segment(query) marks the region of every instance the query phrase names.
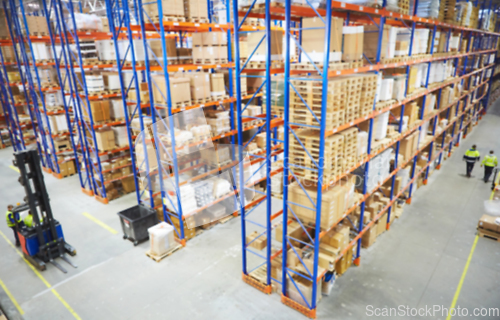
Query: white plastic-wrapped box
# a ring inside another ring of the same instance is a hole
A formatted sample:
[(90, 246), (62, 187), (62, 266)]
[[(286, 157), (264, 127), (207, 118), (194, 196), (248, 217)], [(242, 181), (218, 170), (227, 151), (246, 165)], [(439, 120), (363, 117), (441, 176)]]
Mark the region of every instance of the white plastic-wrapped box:
[[(77, 30), (102, 30), (102, 21), (100, 17), (96, 15), (92, 14), (76, 13), (75, 11), (74, 16)], [(71, 31), (74, 26), (71, 20), (72, 19), (69, 15), (65, 16), (66, 24)]]
[(383, 78), (381, 82), (380, 97), (379, 101), (386, 101), (392, 99), (393, 94), (394, 80), (393, 78)]
[(374, 132), (373, 132), (375, 140), (381, 140), (385, 138), (387, 134), (387, 132), (389, 117), (390, 112), (388, 111), (374, 118), (375, 123), (374, 126)]
[(159, 256), (164, 254), (168, 252), (176, 243), (174, 239), (174, 227), (166, 222), (161, 222), (156, 225), (152, 227), (148, 228), (149, 237), (150, 241), (150, 253)]

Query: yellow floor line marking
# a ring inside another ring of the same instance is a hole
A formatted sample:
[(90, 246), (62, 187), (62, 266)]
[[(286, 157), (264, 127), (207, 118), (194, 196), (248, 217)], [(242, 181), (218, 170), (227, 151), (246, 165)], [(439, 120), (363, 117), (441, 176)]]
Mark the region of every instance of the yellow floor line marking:
[(450, 320), (452, 317), (452, 311), (455, 307), (462, 288), (463, 283), (468, 270), (469, 265), (477, 244), (479, 236), (477, 234), (475, 238), (475, 239), (468, 258), (463, 272), (459, 283), (456, 291), (451, 305), (449, 309), (448, 308), (449, 312), (447, 319), (446, 317), (446, 320)]
[(10, 168), (18, 173), (20, 173), (19, 169), (16, 167), (12, 165), (10, 165), (9, 168)]
[(19, 315), (24, 315), (24, 311), (23, 310), (20, 306), (16, 300), (10, 292), (6, 286), (2, 281), (0, 278), (0, 285), (6, 293), (7, 295), (10, 299), (19, 312), (21, 314)]
[(117, 231), (103, 222), (86, 212), (84, 212), (83, 215), (97, 224), (107, 230), (113, 234), (117, 234), (119, 232)]
[[(0, 231), (0, 234), (6, 241), (33, 271), (42, 282), (49, 288), (51, 288), (51, 285), (29, 261), (25, 259), (23, 255), (14, 245), (5, 235), (4, 233)], [(69, 305), (59, 294), (55, 289), (50, 290), (58, 299), (77, 320), (81, 320), (81, 319), (78, 315)]]

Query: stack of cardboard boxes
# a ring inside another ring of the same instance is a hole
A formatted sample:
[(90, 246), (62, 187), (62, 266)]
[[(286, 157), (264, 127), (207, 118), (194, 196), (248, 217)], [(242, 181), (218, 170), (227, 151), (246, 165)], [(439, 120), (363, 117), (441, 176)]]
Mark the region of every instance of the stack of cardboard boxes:
[[(259, 67), (265, 63), (266, 59), (266, 47), (265, 42), (261, 43), (262, 37), (262, 33), (257, 32), (253, 32), (248, 34), (247, 39), (247, 43), (248, 51), (251, 52), (255, 51), (250, 59), (251, 63), (247, 67), (251, 69), (253, 65), (252, 63), (256, 63)], [(283, 61), (283, 31), (279, 30), (270, 30), (271, 37), (271, 41), (270, 54), (272, 63), (277, 63)]]
[[(500, 240), (500, 217), (494, 216), (492, 216), (484, 214), (480, 219), (478, 224), (478, 228), (477, 229), (480, 235), (484, 237), (488, 237), (496, 240)], [(500, 191), (497, 189), (495, 192), (500, 195)]]
[[(163, 17), (166, 17), (167, 22), (169, 18), (184, 18), (184, 7), (185, 5), (184, 0), (161, 0), (162, 8), (162, 13)], [(143, 5), (143, 9), (144, 17), (145, 21), (149, 22), (151, 19), (153, 23), (157, 23), (160, 15), (158, 11), (158, 2), (152, 2)], [(181, 21), (185, 19), (179, 20)]]
[(208, 16), (207, 1), (203, 0), (184, 0), (184, 9), (186, 20), (191, 22), (208, 23)]
[(45, 16), (37, 16), (27, 15), (25, 16), (30, 35), (44, 36), (48, 36), (49, 34), (49, 27)]
[[(319, 226), (323, 231), (328, 230), (342, 217), (345, 211), (353, 206), (354, 202), (354, 189), (356, 181), (356, 176), (350, 175), (345, 180), (341, 180), (338, 184), (329, 188), (328, 190), (323, 192), (322, 196), (321, 211), (321, 225)], [(302, 180), (302, 187), (296, 182), (292, 183), (289, 188), (289, 193), (290, 207), (298, 218), (305, 224), (314, 227), (316, 220), (316, 214), (315, 210), (305, 209), (315, 207), (317, 196), (317, 186), (312, 184), (308, 184)], [(307, 190), (307, 196), (302, 188), (303, 187)]]
[(59, 163), (58, 163), (61, 176), (64, 177), (70, 176), (76, 173), (75, 161), (73, 160), (66, 160), (62, 157), (58, 157)]
[(223, 32), (202, 32), (200, 33), (193, 33), (192, 40), (192, 45), (193, 59), (195, 63), (208, 64), (220, 64), (227, 63), (228, 54), (227, 41), (227, 35)]

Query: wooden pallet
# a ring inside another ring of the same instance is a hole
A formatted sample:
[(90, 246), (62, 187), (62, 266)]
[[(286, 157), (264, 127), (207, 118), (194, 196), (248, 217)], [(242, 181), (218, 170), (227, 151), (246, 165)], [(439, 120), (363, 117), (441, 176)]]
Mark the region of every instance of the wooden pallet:
[(151, 253), (151, 250), (146, 251), (145, 255), (157, 262), (159, 262), (165, 258), (169, 256), (180, 249), (181, 247), (182, 249), (182, 245), (179, 244), (165, 253), (159, 256), (155, 255)]
[[(174, 22), (186, 22), (186, 18), (183, 16), (170, 16), (164, 15), (163, 17), (163, 21)], [(156, 16), (151, 18), (151, 21), (155, 24), (160, 22), (160, 17), (158, 16)]]
[(187, 21), (194, 23), (209, 23), (209, 20), (207, 18), (201, 17), (200, 18), (196, 17), (191, 17), (186, 19), (189, 20)]
[(198, 64), (224, 64), (228, 62), (228, 60), (226, 59), (197, 59), (193, 61), (195, 62), (193, 63)]
[(95, 59), (82, 59), (82, 60), (83, 65), (87, 65), (85, 66), (92, 65), (103, 65), (103, 63), (99, 60), (97, 58)]
[(481, 228), (477, 228), (478, 234), (480, 237), (487, 238), (500, 242), (500, 235), (499, 233), (488, 230)]
[[(265, 12), (266, 5), (265, 3), (258, 3), (260, 4), (255, 4), (252, 8), (252, 12), (255, 13)], [(285, 8), (284, 3), (276, 2), (271, 2), (270, 5), (270, 7), (282, 8), (283, 9)], [(247, 11), (249, 10), (251, 6), (249, 5), (245, 6), (242, 6), (242, 10)]]
[(33, 36), (49, 36), (49, 34), (44, 32), (35, 31), (31, 31), (30, 35)]

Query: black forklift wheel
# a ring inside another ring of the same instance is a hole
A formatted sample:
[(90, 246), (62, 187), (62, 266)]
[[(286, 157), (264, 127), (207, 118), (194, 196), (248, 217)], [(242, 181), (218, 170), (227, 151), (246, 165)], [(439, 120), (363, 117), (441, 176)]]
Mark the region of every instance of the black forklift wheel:
[(138, 241), (134, 241), (134, 246), (136, 246), (140, 243)]
[(128, 236), (124, 235), (123, 234), (123, 239), (126, 240), (128, 239)]

